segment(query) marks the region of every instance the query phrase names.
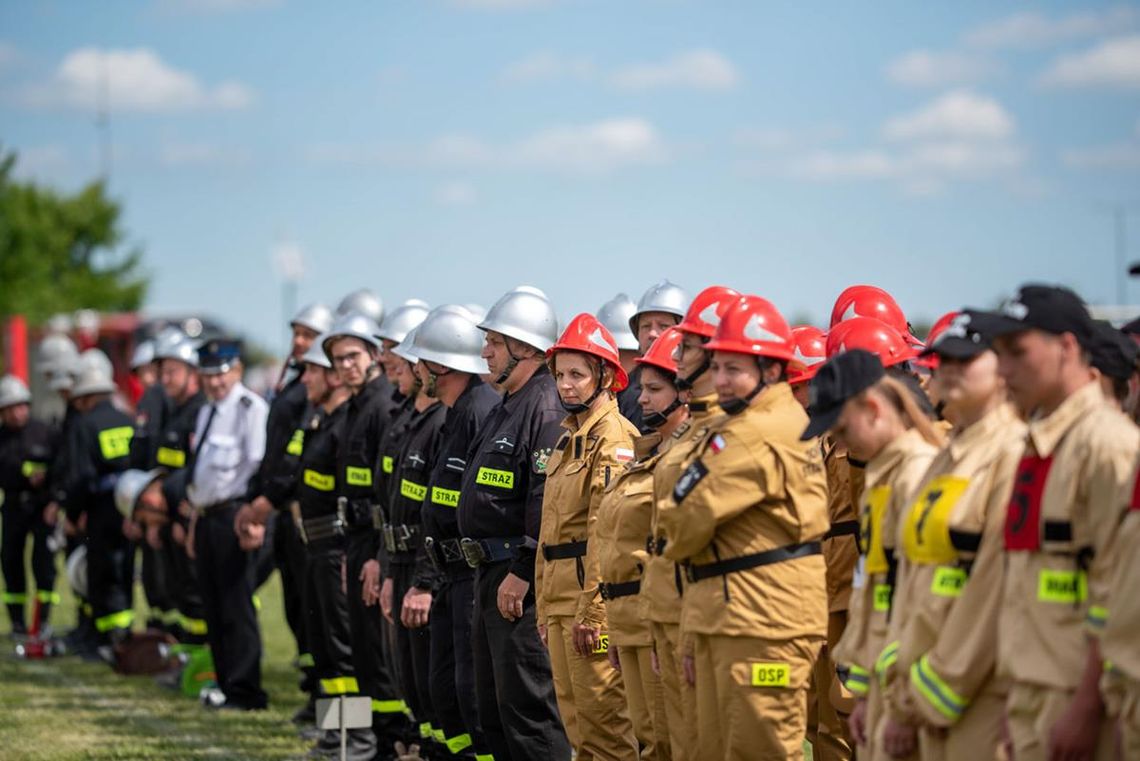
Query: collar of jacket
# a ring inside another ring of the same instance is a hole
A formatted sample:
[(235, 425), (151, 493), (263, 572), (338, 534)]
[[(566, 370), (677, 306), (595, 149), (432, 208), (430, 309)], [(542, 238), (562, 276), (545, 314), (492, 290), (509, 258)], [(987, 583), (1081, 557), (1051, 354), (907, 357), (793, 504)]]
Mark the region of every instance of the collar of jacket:
[(1048, 416), (1035, 416), (1029, 422), (1028, 438), (1038, 456), (1047, 457), (1052, 453), (1067, 432), (1090, 412), (1106, 403), (1098, 382), (1091, 380), (1080, 389), (1071, 395)]

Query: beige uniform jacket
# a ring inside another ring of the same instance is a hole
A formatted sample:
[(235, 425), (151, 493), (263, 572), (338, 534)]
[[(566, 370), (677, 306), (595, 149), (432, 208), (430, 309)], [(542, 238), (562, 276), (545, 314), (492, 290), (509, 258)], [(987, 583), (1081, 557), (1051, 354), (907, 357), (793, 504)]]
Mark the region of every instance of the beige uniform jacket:
[[(739, 415), (721, 417), (692, 452), (672, 492), (672, 507), (661, 511), (659, 520), (666, 536), (665, 557), (698, 566), (820, 540), (828, 528), (826, 480), (818, 441), (800, 442), (808, 418), (785, 382), (769, 386)], [(824, 560), (816, 553), (688, 583), (683, 606), (682, 631), (686, 634), (741, 636), (783, 640), (804, 636), (825, 636), (828, 616)]]
[(857, 696), (866, 696), (874, 665), (886, 642), (892, 590), (888, 582), (890, 560), (893, 556), (899, 517), (908, 505), (937, 451), (917, 430), (910, 429), (886, 446), (865, 467), (861, 493), (860, 513), (861, 533), (860, 537), (861, 555), (855, 576), (847, 626), (833, 654), (833, 661), (850, 669), (846, 687)]
[[(601, 577), (605, 584), (641, 583), (645, 564), (645, 548), (653, 511), (653, 471), (658, 459), (657, 448), (662, 436), (655, 433), (634, 439), (635, 460), (612, 481), (601, 501), (596, 530), (591, 541), (598, 541)], [(606, 600), (606, 611), (612, 643), (620, 646), (635, 647), (652, 645), (652, 638), (649, 623), (639, 612), (639, 593)]]
[(680, 624), (683, 580), (676, 563), (661, 556), (657, 548), (663, 546), (665, 538), (660, 526), (660, 513), (672, 507), (672, 491), (693, 448), (699, 444), (713, 422), (722, 416), (715, 394), (691, 400), (689, 404), (689, 419), (680, 425), (673, 434), (660, 445), (660, 456), (654, 469), (653, 485), (654, 501), (650, 535), (647, 543), (650, 553), (639, 597), (639, 613), (649, 621), (665, 624)]
[[(605, 627), (605, 607), (598, 594), (600, 577), (598, 543), (594, 541), (599, 507), (606, 487), (634, 457), (633, 441), (637, 429), (620, 414), (616, 400), (611, 398), (595, 410), (578, 426), (575, 415), (568, 416), (561, 425), (568, 430), (559, 440), (548, 462), (535, 573), (536, 605), (537, 621), (544, 622), (551, 617), (571, 617), (578, 622), (598, 627)], [(543, 547), (587, 541), (586, 553), (583, 557), (545, 561)]]
[[(858, 517), (851, 491), (848, 460), (846, 450), (838, 446), (827, 436), (821, 442), (829, 492), (828, 513), (833, 533), (849, 526), (858, 531)], [(850, 603), (852, 579), (859, 555), (857, 535), (840, 533), (832, 538), (826, 539), (823, 544), (823, 553), (827, 570), (827, 586), (830, 612), (846, 611)]]
[(1050, 416), (1032, 419), (1028, 425), (1027, 443), (1008, 507), (1004, 535), (1006, 573), (999, 625), (998, 673), (1020, 683), (1071, 691), (1077, 686), (1085, 667), (1088, 634), (1098, 635), (1104, 623), (1106, 592), (1110, 574), (1106, 548), (1119, 523), (1119, 496), (1133, 473), (1140, 433), (1132, 422), (1106, 404), (1097, 382), (1090, 382), (1063, 402)]
[(1107, 621), (1100, 639), (1101, 651), (1110, 678), (1122, 676), (1133, 685), (1140, 685), (1140, 474), (1138, 474), (1117, 501), (1128, 508), (1114, 537), (1111, 551), (1112, 573), (1107, 593), (1105, 611)]
[(897, 541), (899, 570), (890, 625), (890, 642), (880, 655), (889, 713), (903, 722), (948, 727), (959, 719), (972, 700), (982, 689), (1002, 690), (993, 679), (1003, 559), (1001, 552), (1005, 510), (1024, 442), (1025, 428), (1010, 405), (1002, 405), (953, 437), (948, 445), (935, 457), (918, 492), (899, 523)]

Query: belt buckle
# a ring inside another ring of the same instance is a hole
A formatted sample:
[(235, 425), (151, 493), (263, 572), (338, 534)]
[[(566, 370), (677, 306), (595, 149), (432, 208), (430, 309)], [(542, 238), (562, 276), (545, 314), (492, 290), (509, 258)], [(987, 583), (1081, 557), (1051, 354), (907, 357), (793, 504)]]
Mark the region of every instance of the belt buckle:
[(396, 552), (396, 543), (393, 528), (390, 524), (383, 524), (382, 531), (385, 548), (390, 553)]
[(608, 601), (611, 599), (609, 593), (609, 584), (604, 583), (600, 583), (598, 587), (600, 596), (603, 601)]
[(487, 555), (484, 549), (477, 539), (464, 538), (460, 540), (460, 547), (465, 560), (471, 568), (478, 568), (486, 559)]
[(413, 535), (406, 524), (400, 524), (392, 527), (394, 538), (394, 542), (398, 550), (402, 552), (408, 552), (410, 548), (408, 543)]
[(380, 504), (371, 504), (370, 508), (373, 527), (376, 530), (382, 530), (384, 525), (383, 518), (383, 513)]
[(442, 558), (436, 556), (436, 543), (434, 538), (430, 536), (426, 536), (423, 541), (423, 545), (428, 558), (434, 569), (438, 572), (442, 573), (444, 569)]
[(348, 501), (346, 497), (341, 496), (337, 498), (336, 506), (337, 505), (336, 511), (338, 519), (340, 520), (342, 524), (347, 524), (347, 513)]
[[(465, 557), (459, 539), (443, 540), (438, 543), (444, 563), (448, 562), (465, 561)], [(452, 547), (450, 554), (447, 550)]]
[(694, 565), (688, 563), (683, 564), (685, 578), (688, 583), (693, 584), (697, 582)]

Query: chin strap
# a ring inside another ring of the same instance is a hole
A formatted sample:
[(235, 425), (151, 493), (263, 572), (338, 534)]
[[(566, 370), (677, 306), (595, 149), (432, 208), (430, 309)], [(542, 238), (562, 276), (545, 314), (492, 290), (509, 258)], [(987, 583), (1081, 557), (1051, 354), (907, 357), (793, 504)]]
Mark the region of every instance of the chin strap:
[(642, 419), (644, 423), (654, 430), (659, 429), (667, 422), (670, 415), (683, 404), (678, 393), (672, 403), (663, 410), (659, 411), (651, 411), (648, 413), (643, 413)]
[(689, 375), (685, 377), (677, 376), (674, 382), (675, 387), (681, 391), (688, 391), (692, 390), (695, 381), (708, 371), (711, 365), (711, 362), (708, 351), (701, 349), (704, 353), (704, 359), (700, 366)]

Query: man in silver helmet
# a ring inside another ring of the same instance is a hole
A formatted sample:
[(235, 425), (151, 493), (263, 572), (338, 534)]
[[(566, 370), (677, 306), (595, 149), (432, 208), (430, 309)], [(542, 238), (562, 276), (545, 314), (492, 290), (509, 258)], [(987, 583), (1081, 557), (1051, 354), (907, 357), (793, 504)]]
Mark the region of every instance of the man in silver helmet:
[[(628, 330), (636, 340), (638, 355), (644, 355), (659, 335), (669, 327), (679, 324), (689, 306), (689, 297), (682, 288), (666, 279), (654, 284), (642, 295), (632, 315), (628, 319)], [(619, 409), (622, 415), (639, 428), (643, 434), (651, 432), (651, 428), (644, 424), (639, 402), (641, 369), (639, 365), (629, 375), (629, 386), (618, 394)]]

